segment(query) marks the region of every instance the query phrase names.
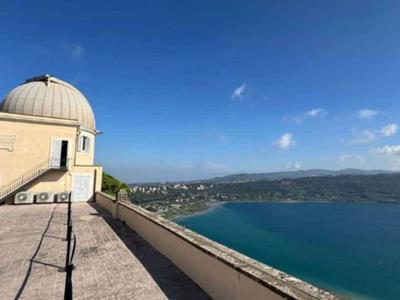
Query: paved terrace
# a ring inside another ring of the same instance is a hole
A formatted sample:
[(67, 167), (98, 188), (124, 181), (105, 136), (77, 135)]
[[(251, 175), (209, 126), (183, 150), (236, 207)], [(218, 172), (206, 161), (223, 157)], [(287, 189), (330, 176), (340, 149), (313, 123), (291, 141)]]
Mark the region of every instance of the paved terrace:
[[(73, 276), (74, 299), (208, 299), (209, 297), (187, 276), (134, 232), (99, 208), (86, 203), (72, 205), (74, 230), (77, 237), (77, 248), (74, 260), (75, 268)], [(61, 271), (65, 264), (66, 246), (64, 239), (66, 234), (67, 204), (43, 204), (41, 205), (23, 205), (19, 206), (7, 205), (0, 206), (0, 299), (62, 299), (64, 294), (65, 273)]]

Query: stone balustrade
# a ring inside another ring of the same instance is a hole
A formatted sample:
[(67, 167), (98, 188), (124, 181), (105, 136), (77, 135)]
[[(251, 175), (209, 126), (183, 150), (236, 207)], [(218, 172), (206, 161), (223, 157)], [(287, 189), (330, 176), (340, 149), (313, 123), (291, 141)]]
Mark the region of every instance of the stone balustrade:
[(333, 295), (303, 281), (248, 257), (240, 253), (204, 237), (196, 233), (133, 204), (125, 200), (124, 193), (120, 193), (115, 197), (102, 193), (96, 193), (96, 203), (110, 212), (114, 218), (118, 219), (138, 234), (186, 274), (214, 299), (311, 299), (338, 299)]

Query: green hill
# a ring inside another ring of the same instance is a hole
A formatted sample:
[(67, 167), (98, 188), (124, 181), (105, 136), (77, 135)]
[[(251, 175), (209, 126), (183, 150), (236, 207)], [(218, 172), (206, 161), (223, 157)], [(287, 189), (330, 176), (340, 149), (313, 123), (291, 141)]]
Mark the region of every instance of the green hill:
[(272, 181), (266, 180), (249, 181), (245, 182), (218, 183), (214, 185), (213, 193), (226, 195), (227, 200), (287, 200), (310, 201), (381, 201), (400, 202), (400, 174), (394, 173), (392, 174), (364, 175), (344, 175), (296, 178), (276, 180)]
[(300, 178), (311, 177), (333, 176), (350, 175), (370, 175), (387, 174), (391, 174), (395, 172), (393, 172), (382, 170), (372, 170), (350, 169), (335, 170), (315, 169), (311, 169), (307, 170), (287, 171), (278, 172), (258, 173), (247, 173), (235, 174), (203, 180), (204, 182), (223, 183), (246, 181), (271, 180), (270, 181), (276, 180)]

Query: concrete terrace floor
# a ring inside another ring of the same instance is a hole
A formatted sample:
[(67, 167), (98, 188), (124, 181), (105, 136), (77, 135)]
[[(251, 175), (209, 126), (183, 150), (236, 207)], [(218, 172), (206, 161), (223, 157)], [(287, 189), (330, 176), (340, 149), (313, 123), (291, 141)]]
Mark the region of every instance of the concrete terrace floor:
[[(204, 292), (188, 277), (135, 233), (120, 222), (112, 218), (108, 213), (94, 205), (84, 203), (72, 205), (74, 230), (77, 237), (77, 248), (74, 260), (73, 283), (73, 299), (209, 299), (208, 295)], [(39, 205), (4, 205), (0, 207), (0, 299), (63, 299), (65, 280), (65, 273), (60, 270), (65, 266), (66, 246), (64, 239), (66, 234), (67, 204), (41, 204)]]

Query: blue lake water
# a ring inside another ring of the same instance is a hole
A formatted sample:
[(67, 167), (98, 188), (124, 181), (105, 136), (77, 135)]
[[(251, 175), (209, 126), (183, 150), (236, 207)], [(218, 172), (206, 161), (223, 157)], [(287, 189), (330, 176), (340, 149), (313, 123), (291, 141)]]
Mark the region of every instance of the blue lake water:
[(202, 214), (177, 219), (176, 222), (188, 228), (258, 260), (341, 296), (357, 299), (400, 299), (400, 204), (372, 203), (281, 203), (240, 202), (238, 203), (227, 203)]

